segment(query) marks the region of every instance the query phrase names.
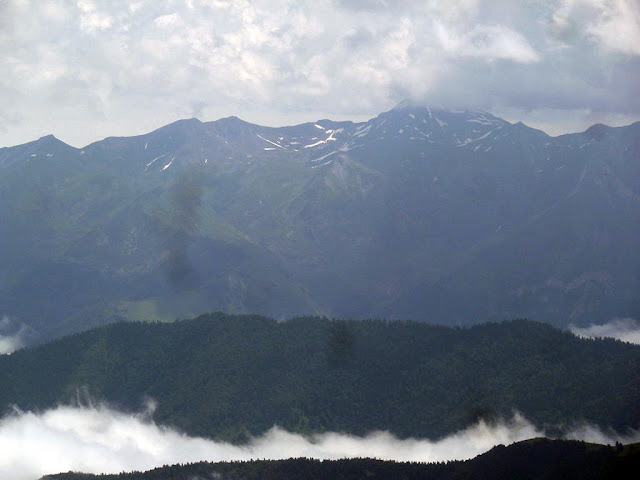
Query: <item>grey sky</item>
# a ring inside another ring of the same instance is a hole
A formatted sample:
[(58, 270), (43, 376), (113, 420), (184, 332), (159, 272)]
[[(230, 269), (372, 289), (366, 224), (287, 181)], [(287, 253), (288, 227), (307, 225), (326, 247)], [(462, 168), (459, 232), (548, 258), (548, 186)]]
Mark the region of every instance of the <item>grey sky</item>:
[(266, 125), (284, 125), (323, 118), (365, 120), (409, 97), (434, 106), (483, 108), (512, 121), (520, 120), (554, 134), (582, 130), (597, 121), (619, 126), (640, 119), (640, 3), (636, 0), (459, 0), (395, 0), (189, 0), (108, 0), (0, 0), (0, 146), (15, 145), (51, 133), (74, 146), (81, 146), (109, 135), (132, 135), (146, 132), (175, 120), (195, 116), (205, 121), (231, 115)]

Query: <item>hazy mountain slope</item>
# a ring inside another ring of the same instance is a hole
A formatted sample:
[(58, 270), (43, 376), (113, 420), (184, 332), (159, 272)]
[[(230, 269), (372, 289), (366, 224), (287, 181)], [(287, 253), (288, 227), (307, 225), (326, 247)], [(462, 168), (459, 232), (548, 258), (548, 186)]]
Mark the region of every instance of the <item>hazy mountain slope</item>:
[(166, 466), (150, 471), (99, 476), (72, 472), (46, 476), (41, 480), (170, 480), (190, 480), (199, 478), (283, 480), (341, 479), (345, 480), (367, 478), (374, 480), (391, 478), (444, 480), (463, 479), (506, 478), (511, 480), (554, 479), (636, 479), (638, 464), (640, 460), (640, 445), (634, 444), (622, 447), (598, 445), (574, 441), (534, 439), (507, 446), (499, 446), (471, 460), (434, 464), (404, 463), (367, 459), (348, 459), (332, 461), (324, 461), (304, 459), (274, 460), (260, 460), (245, 462), (200, 463), (188, 465)]
[(285, 316), (310, 313), (356, 317), (387, 316), (457, 324), (525, 316), (558, 324), (602, 322), (614, 317), (639, 316), (640, 226), (640, 122), (620, 129), (597, 125), (583, 133), (553, 138), (521, 124), (512, 124), (484, 112), (435, 110), (413, 105), (402, 105), (364, 123), (321, 121), (283, 128), (260, 127), (234, 117), (203, 123), (195, 119), (180, 121), (142, 136), (106, 139), (77, 150), (51, 137), (0, 151), (0, 307), (3, 312), (38, 329), (43, 339), (118, 319), (173, 319), (215, 309)]
[(640, 427), (640, 347), (611, 340), (583, 340), (544, 324), (522, 321), (482, 325), (466, 329), (434, 326), (422, 323), (360, 321), (344, 322), (310, 318), (279, 322), (262, 317), (216, 314), (169, 324), (121, 323), (65, 338), (43, 346), (0, 357), (0, 405), (6, 408), (41, 409), (77, 399), (83, 392), (127, 410), (138, 410), (149, 397), (159, 402), (153, 418), (162, 423), (176, 426), (190, 434), (238, 440), (266, 431), (275, 424), (296, 432), (339, 431), (361, 435), (374, 430), (388, 430), (402, 437), (436, 438), (463, 429), (481, 418), (511, 417), (514, 408), (547, 432), (562, 432), (583, 421), (620, 430)]

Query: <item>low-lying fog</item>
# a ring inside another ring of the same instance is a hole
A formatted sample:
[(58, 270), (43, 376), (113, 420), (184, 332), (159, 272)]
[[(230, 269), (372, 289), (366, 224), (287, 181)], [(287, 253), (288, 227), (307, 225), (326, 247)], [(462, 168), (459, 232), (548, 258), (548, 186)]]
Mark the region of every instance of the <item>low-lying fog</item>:
[(3, 316), (0, 320), (0, 354), (9, 354), (25, 346), (28, 335), (29, 337), (30, 328), (23, 324), (18, 325), (7, 316)]
[[(61, 406), (41, 413), (15, 412), (0, 421), (0, 478), (16, 480), (34, 480), (45, 474), (72, 471), (81, 471), (91, 473), (116, 473), (135, 470), (148, 470), (162, 465), (188, 462), (260, 459), (283, 459), (293, 457), (306, 457), (322, 459), (335, 459), (347, 457), (374, 457), (393, 460), (430, 462), (471, 458), (499, 444), (507, 444), (545, 434), (516, 412), (511, 419), (492, 424), (482, 421), (464, 430), (437, 441), (409, 439), (401, 440), (386, 432), (376, 432), (362, 438), (338, 433), (325, 433), (308, 438), (274, 427), (263, 436), (255, 438), (247, 445), (240, 446), (199, 438), (189, 437), (150, 421), (150, 410), (136, 415), (121, 413), (105, 406), (91, 407), (75, 407)], [(600, 443), (627, 443), (640, 441), (640, 432), (634, 432), (626, 437), (608, 434), (590, 426), (577, 426), (567, 437)]]
[(608, 323), (600, 325), (592, 325), (582, 328), (572, 325), (570, 328), (573, 333), (581, 337), (596, 338), (608, 337), (617, 339), (622, 341), (636, 344), (640, 344), (640, 322), (631, 318), (615, 319)]

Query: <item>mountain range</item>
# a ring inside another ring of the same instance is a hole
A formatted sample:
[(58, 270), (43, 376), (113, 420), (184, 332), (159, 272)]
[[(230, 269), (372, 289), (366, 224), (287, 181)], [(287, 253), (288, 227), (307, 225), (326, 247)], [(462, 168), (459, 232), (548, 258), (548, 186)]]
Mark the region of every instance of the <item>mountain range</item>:
[(141, 136), (105, 139), (82, 148), (72, 147), (51, 136), (18, 146), (0, 149), (0, 312), (30, 326), (39, 342), (117, 320), (171, 320), (215, 310), (266, 314), (280, 318), (304, 314), (360, 318), (399, 318), (458, 325), (525, 317), (558, 325), (600, 323), (616, 317), (640, 317), (640, 181), (640, 122), (617, 129), (598, 124), (581, 133), (553, 137), (520, 123), (513, 124), (483, 111), (450, 111), (405, 103), (364, 123), (324, 120), (281, 128), (259, 126), (231, 117), (209, 122), (182, 120)]

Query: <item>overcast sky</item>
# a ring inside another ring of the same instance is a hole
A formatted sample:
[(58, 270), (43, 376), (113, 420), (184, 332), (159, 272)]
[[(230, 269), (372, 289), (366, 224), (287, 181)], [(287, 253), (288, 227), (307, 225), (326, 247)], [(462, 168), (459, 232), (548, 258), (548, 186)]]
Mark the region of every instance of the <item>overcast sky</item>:
[(275, 0), (0, 0), (0, 147), (31, 141), (49, 133), (76, 147), (112, 135), (141, 134), (181, 118), (196, 117), (204, 121), (235, 115), (252, 122), (275, 126), (325, 118), (365, 120), (408, 98), (444, 108), (472, 107), (488, 110), (511, 121), (520, 120), (554, 134), (583, 130), (596, 121), (618, 126), (640, 120), (640, 0)]

